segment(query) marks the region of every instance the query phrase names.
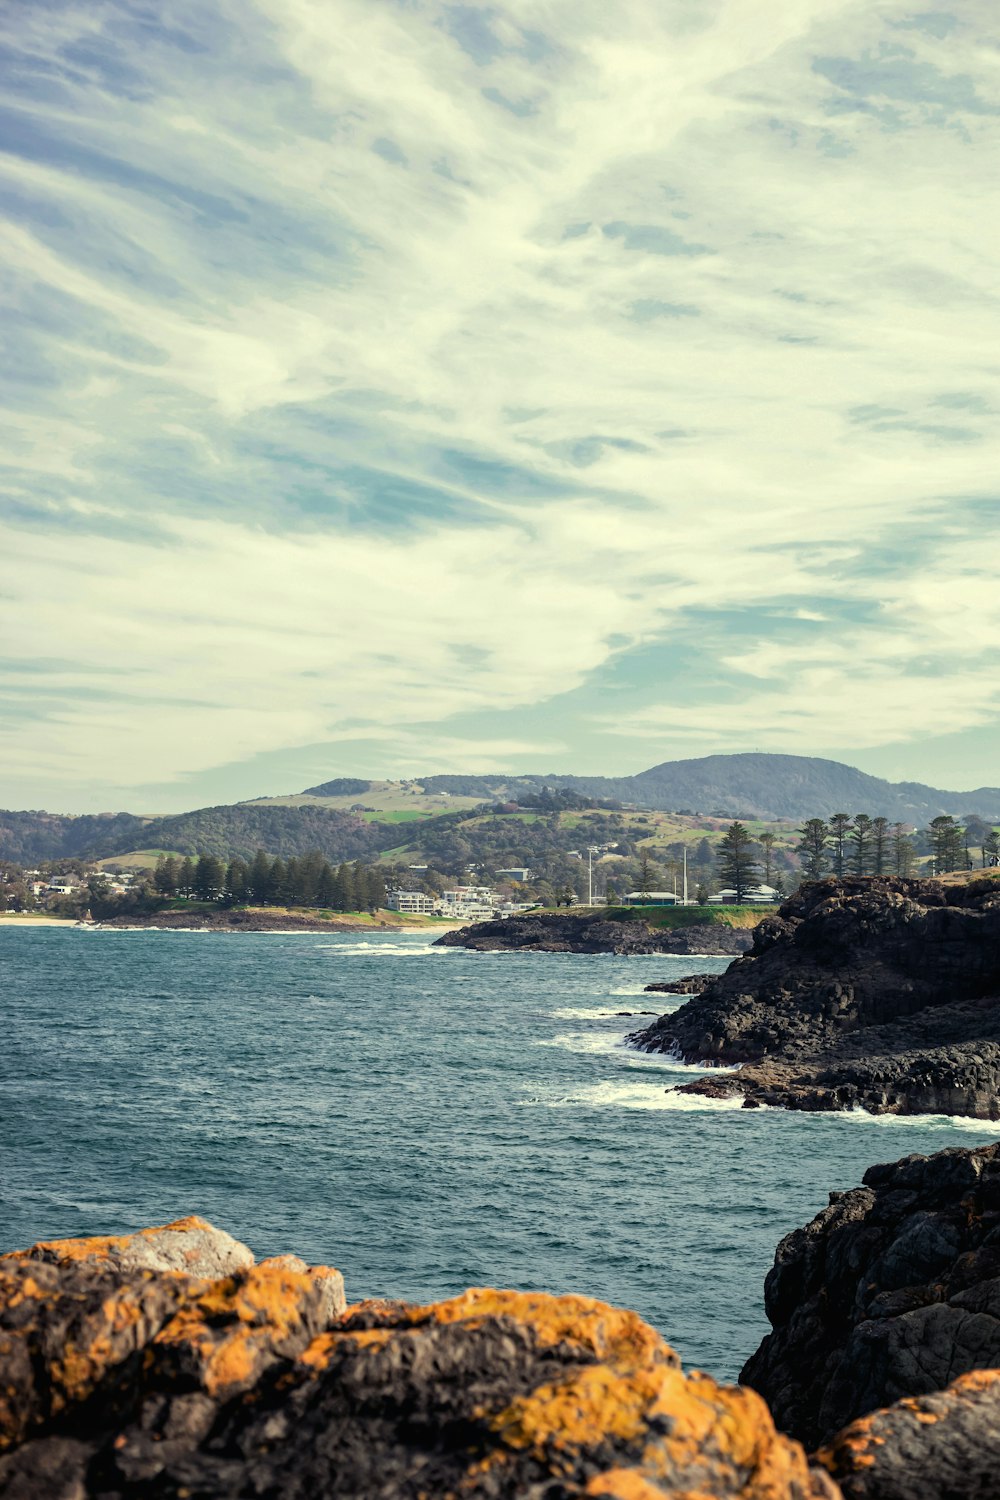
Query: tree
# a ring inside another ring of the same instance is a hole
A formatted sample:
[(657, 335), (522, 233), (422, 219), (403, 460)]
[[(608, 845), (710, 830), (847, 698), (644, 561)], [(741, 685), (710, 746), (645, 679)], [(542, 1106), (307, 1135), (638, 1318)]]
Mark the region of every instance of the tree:
[(557, 905), (564, 905), (570, 908), (576, 898), (576, 893), (572, 885), (567, 882), (560, 890), (557, 900)]
[(386, 905), (387, 895), (384, 879), (380, 870), (375, 866), (368, 868), (366, 881), (367, 891), (367, 907), (373, 912)]
[(226, 874), (225, 885), (229, 902), (233, 904), (246, 902), (248, 892), (249, 872), (246, 862), (237, 857), (230, 861)]
[(350, 866), (345, 863), (339, 866), (334, 879), (336, 898), (333, 904), (335, 909), (343, 912), (357, 910), (358, 906), (355, 890), (353, 874)]
[(195, 881), (195, 865), (190, 857), (185, 857), (180, 869), (178, 877), (178, 893), (186, 897), (190, 897), (194, 891)]
[(161, 855), (158, 859), (153, 879), (155, 888), (160, 894), (166, 897), (172, 897), (177, 894), (180, 870), (179, 862), (172, 856), (165, 857)]
[(218, 857), (211, 855), (201, 855), (198, 860), (194, 876), (194, 891), (198, 899), (205, 901), (217, 900), (222, 894), (225, 887), (226, 877), (226, 868)]
[(890, 827), (889, 820), (884, 816), (877, 816), (872, 820), (871, 829), (871, 867), (873, 875), (881, 875), (885, 873), (889, 857), (889, 833)]
[(264, 850), (258, 849), (250, 866), (248, 877), (248, 883), (250, 899), (257, 904), (264, 904), (267, 899), (271, 865), (272, 861)]
[(772, 885), (772, 881), (776, 836), (771, 832), (766, 831), (759, 836), (757, 841), (761, 849), (761, 853), (764, 884)]
[(983, 841), (982, 849), (983, 867), (995, 867), (1000, 865), (1000, 833), (993, 829)]
[(757, 877), (757, 867), (752, 854), (752, 840), (745, 826), (736, 820), (726, 832), (720, 844), (718, 855), (720, 879), (724, 887), (734, 888), (736, 904), (742, 904), (751, 885)]
[(335, 908), (336, 900), (336, 876), (329, 862), (324, 862), (320, 874), (317, 892), (317, 903), (322, 908), (330, 909)]
[(852, 858), (853, 874), (863, 877), (869, 873), (872, 817), (864, 813), (859, 813), (855, 817), (850, 833), (850, 839), (852, 846)]
[(940, 875), (956, 869), (965, 868), (966, 856), (964, 840), (964, 830), (951, 815), (940, 815), (932, 820), (928, 831), (933, 859), (933, 867), (935, 875)]
[(637, 879), (637, 892), (644, 897), (649, 897), (653, 887), (654, 876), (652, 863), (648, 851), (643, 847), (640, 856), (639, 871)]
[(916, 851), (911, 837), (905, 824), (898, 822), (891, 825), (890, 849), (893, 871), (897, 876), (908, 877), (913, 873), (916, 860)]
[(816, 880), (821, 879), (826, 871), (829, 857), (828, 852), (829, 830), (824, 820), (820, 818), (812, 818), (806, 822), (800, 831), (800, 841), (797, 850), (808, 878)]
[(608, 906), (616, 906), (619, 902), (619, 894), (616, 888), (609, 883), (606, 888), (605, 897), (605, 904)]
[(845, 874), (846, 856), (846, 847), (851, 818), (846, 813), (838, 812), (833, 815), (830, 820), (830, 834), (833, 850), (833, 870), (835, 875), (841, 877)]

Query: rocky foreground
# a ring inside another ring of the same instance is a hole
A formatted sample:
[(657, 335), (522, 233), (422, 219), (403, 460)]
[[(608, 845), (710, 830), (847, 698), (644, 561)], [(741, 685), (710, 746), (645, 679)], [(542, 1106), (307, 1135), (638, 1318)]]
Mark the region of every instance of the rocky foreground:
[(740, 1071), (698, 1079), (681, 1091), (717, 1095), (744, 1094), (746, 1104), (813, 1110), (864, 1108), (875, 1113), (942, 1113), (1000, 1119), (1000, 885), (986, 877), (963, 883), (879, 878), (828, 880), (806, 886), (755, 929), (752, 949), (686, 1003), (628, 1039), (641, 1050), (667, 1052), (688, 1063), (741, 1064)]
[(610, 918), (600, 911), (574, 912), (541, 912), (476, 923), (448, 933), (437, 940), (437, 945), (462, 947), (480, 951), (522, 951), (633, 955), (662, 953), (697, 955), (737, 955), (748, 951), (752, 940), (751, 932), (716, 923), (698, 923), (671, 928), (655, 928), (640, 918)]
[(460, 1497), (651, 1500), (664, 1496), (764, 1500), (828, 1500), (837, 1492), (796, 1442), (779, 1434), (756, 1393), (681, 1371), (677, 1355), (637, 1316), (592, 1300), (480, 1289), (428, 1307), (374, 1301), (345, 1308), (338, 1273), (284, 1257), (257, 1265), (247, 1248), (195, 1218), (134, 1237), (46, 1243), (0, 1262), (0, 1490), (4, 1500), (235, 1500), (240, 1497), (280, 1500), (456, 1500)]
[(129, 1236), (49, 1242), (0, 1259), (0, 1497), (8, 1500), (516, 1500), (983, 1500), (998, 1494), (1000, 1468), (1000, 1143), (872, 1168), (860, 1189), (831, 1195), (831, 1207), (781, 1243), (765, 1289), (771, 1332), (734, 1387), (681, 1368), (676, 1353), (637, 1316), (588, 1298), (475, 1289), (428, 1307), (379, 1300), (347, 1305), (339, 1272), (285, 1255), (257, 1264), (248, 1248), (196, 1217)]

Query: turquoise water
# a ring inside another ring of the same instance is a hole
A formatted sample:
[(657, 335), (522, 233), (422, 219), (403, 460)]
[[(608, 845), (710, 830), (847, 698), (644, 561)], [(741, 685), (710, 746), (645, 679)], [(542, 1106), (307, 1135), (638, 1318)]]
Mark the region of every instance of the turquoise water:
[(871, 1162), (992, 1139), (997, 1127), (942, 1119), (898, 1122), (733, 1109), (666, 1093), (693, 1071), (623, 1050), (620, 1038), (641, 1022), (614, 1014), (657, 1005), (641, 988), (648, 980), (726, 967), (725, 959), (474, 953), (431, 947), (425, 935), (343, 936), (51, 930), (0, 930), (3, 1007), (0, 1250), (26, 1245), (38, 1238), (130, 1229), (198, 1211), (264, 1254), (290, 1251), (343, 1269), (351, 1297), (385, 1294), (426, 1301), (477, 1283), (583, 1292), (640, 1310), (692, 1364), (731, 1378), (765, 1331), (761, 1287), (779, 1237), (826, 1205), (828, 1189), (851, 1187)]

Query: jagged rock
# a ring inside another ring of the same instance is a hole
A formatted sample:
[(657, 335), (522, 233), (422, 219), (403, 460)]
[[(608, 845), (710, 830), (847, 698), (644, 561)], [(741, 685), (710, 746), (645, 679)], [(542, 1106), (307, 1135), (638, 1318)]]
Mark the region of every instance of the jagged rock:
[(482, 1497), (560, 1500), (588, 1497), (769, 1500), (836, 1500), (838, 1491), (823, 1471), (811, 1470), (801, 1446), (777, 1433), (759, 1396), (696, 1373), (685, 1377), (674, 1352), (637, 1316), (589, 1299), (479, 1289), (427, 1308), (387, 1302), (360, 1304), (326, 1327), (322, 1282), (285, 1256), (217, 1279), (193, 1279), (178, 1271), (123, 1270), (101, 1249), (68, 1250), (64, 1241), (59, 1259), (5, 1259), (0, 1265), (0, 1492), (4, 1500), (232, 1500), (281, 1496), (285, 1500), (410, 1500)]
[(692, 995), (697, 995), (702, 993), (711, 981), (714, 976), (703, 974), (680, 977), (676, 980), (653, 982), (644, 986), (644, 992), (653, 992)]
[[(765, 1305), (772, 1329), (739, 1377), (766, 1398), (779, 1426), (812, 1447), (854, 1419), (897, 1401), (942, 1390), (959, 1375), (1000, 1365), (1000, 1142), (975, 1150), (950, 1149), (929, 1157), (914, 1156), (867, 1171), (862, 1188), (831, 1195), (831, 1205), (806, 1226), (783, 1239), (765, 1285)], [(1000, 1470), (1000, 1434), (994, 1454)]]
[(1000, 1463), (1000, 1371), (984, 1369), (959, 1377), (943, 1392), (917, 1398), (906, 1398), (848, 1426), (816, 1458), (839, 1483), (846, 1500), (976, 1500), (992, 1500), (997, 1494)]
[(701, 995), (627, 1039), (640, 1050), (669, 1052), (689, 1063), (742, 1064), (739, 1073), (683, 1084), (680, 1092), (741, 1094), (751, 1103), (821, 1111), (862, 1107), (877, 1113), (947, 1113), (1000, 1119), (1000, 886), (988, 877), (959, 883), (881, 877), (822, 881), (807, 886), (757, 926), (751, 951), (705, 985)]
[(751, 946), (751, 932), (718, 923), (701, 923), (671, 928), (654, 928), (641, 918), (613, 919), (600, 913), (544, 912), (477, 923), (441, 935), (435, 945), (464, 947), (480, 951), (522, 951), (604, 953), (640, 955), (660, 953), (718, 955), (741, 954)]

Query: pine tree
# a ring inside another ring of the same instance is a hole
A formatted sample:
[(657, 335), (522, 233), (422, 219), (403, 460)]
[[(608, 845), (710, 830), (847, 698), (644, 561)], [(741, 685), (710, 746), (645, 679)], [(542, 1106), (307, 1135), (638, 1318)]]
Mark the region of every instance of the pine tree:
[(331, 865), (325, 861), (321, 869), (317, 892), (317, 903), (322, 908), (335, 909), (336, 897), (336, 877)]
[(872, 819), (871, 830), (872, 839), (871, 846), (871, 862), (872, 874), (881, 875), (885, 873), (889, 857), (889, 820), (883, 816), (879, 816)]
[(846, 846), (851, 820), (850, 816), (845, 813), (835, 813), (830, 820), (830, 834), (833, 850), (832, 862), (834, 874), (839, 877), (844, 876), (846, 864)]
[(774, 858), (774, 848), (776, 841), (776, 836), (771, 832), (764, 831), (759, 837), (757, 841), (762, 852), (763, 881), (767, 885), (772, 885), (772, 881)]
[(726, 832), (720, 844), (718, 854), (720, 878), (723, 885), (734, 889), (736, 904), (742, 904), (750, 887), (757, 878), (757, 869), (752, 852), (752, 840), (745, 826), (736, 820)]
[(1000, 833), (993, 829), (983, 841), (982, 849), (983, 867), (992, 867), (1000, 866)]
[(387, 895), (384, 879), (380, 870), (373, 866), (367, 871), (367, 906), (373, 913), (386, 905)]
[(898, 822), (891, 825), (891, 856), (893, 871), (897, 876), (908, 877), (913, 873), (916, 860), (916, 853), (912, 838), (907, 832), (905, 824)]
[(195, 883), (195, 864), (189, 856), (183, 860), (178, 877), (178, 893), (188, 898), (193, 894)]
[(225, 885), (229, 901), (234, 904), (240, 904), (246, 901), (248, 890), (248, 867), (245, 861), (239, 858), (235, 858), (230, 861), (226, 874)]
[(269, 885), (271, 860), (264, 850), (258, 849), (249, 870), (248, 881), (250, 899), (256, 904), (266, 904)]
[(335, 909), (342, 912), (356, 910), (357, 906), (353, 875), (350, 866), (345, 863), (339, 866), (335, 878), (336, 896)]
[(165, 857), (161, 855), (158, 860), (153, 879), (154, 886), (161, 895), (171, 898), (177, 894), (180, 871), (180, 863), (172, 856)]
[(871, 817), (864, 813), (859, 813), (855, 817), (850, 836), (852, 847), (852, 871), (855, 875), (864, 876), (868, 874), (870, 865)]
[(201, 855), (198, 860), (194, 875), (194, 890), (198, 899), (205, 901), (218, 900), (225, 888), (226, 870), (220, 858), (212, 855)]
[(812, 818), (806, 822), (800, 831), (800, 842), (797, 848), (806, 876), (810, 879), (817, 880), (822, 878), (826, 871), (829, 859), (828, 846), (829, 830), (824, 820), (819, 818)]
[(263, 895), (263, 904), (279, 906), (286, 904), (287, 891), (286, 878), (286, 867), (280, 857), (276, 857), (271, 864), (268, 873)]
[(639, 870), (636, 889), (641, 896), (648, 898), (653, 888), (654, 875), (652, 862), (647, 849), (642, 849), (640, 856)]
[(966, 852), (965, 854), (964, 830), (951, 815), (940, 815), (932, 820), (928, 832), (932, 850), (934, 874), (940, 875), (953, 870), (965, 868)]

